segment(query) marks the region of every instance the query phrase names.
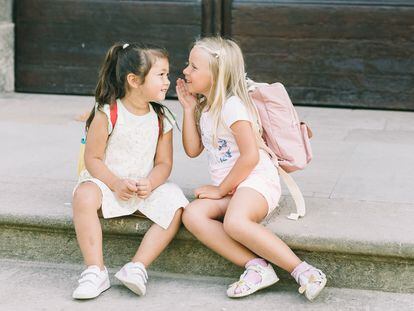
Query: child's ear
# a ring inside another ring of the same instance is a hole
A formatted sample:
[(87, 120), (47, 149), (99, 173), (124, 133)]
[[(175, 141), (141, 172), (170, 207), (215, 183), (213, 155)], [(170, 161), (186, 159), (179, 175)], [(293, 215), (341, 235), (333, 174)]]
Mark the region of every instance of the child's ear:
[(138, 88), (142, 83), (140, 77), (132, 73), (129, 73), (126, 78), (128, 85), (133, 88)]

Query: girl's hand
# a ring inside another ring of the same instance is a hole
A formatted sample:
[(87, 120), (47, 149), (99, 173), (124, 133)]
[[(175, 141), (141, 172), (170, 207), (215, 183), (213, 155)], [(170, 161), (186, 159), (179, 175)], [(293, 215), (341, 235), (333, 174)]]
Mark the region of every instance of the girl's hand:
[(188, 87), (186, 82), (182, 79), (178, 78), (180, 79), (177, 79), (176, 88), (178, 99), (184, 110), (194, 110), (197, 104), (197, 98), (192, 94), (188, 91)]
[(137, 192), (137, 188), (134, 181), (127, 179), (118, 179), (115, 184), (114, 187), (114, 191), (119, 199), (126, 201), (133, 197), (136, 193)]
[(226, 196), (226, 194), (222, 191), (220, 187), (211, 185), (206, 185), (195, 189), (194, 193), (196, 197), (196, 198), (203, 199), (220, 199)]
[(136, 183), (137, 190), (137, 194), (139, 198), (144, 199), (148, 197), (151, 193), (153, 189), (152, 190), (152, 185), (149, 179), (147, 178), (141, 178), (143, 179), (139, 179)]

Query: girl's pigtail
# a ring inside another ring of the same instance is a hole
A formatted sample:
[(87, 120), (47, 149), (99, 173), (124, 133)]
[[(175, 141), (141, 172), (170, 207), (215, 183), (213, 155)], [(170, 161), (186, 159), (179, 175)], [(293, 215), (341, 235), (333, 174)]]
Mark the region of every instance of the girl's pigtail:
[(163, 123), (165, 116), (165, 110), (163, 105), (155, 102), (151, 102), (150, 104), (151, 104), (153, 108), (157, 115), (159, 127), (159, 138), (162, 137), (164, 130), (164, 121)]
[[(120, 76), (118, 72), (118, 61), (119, 53), (123, 48), (122, 44), (114, 44), (107, 53), (104, 60), (99, 73), (98, 83), (95, 90), (95, 100), (98, 109), (102, 108), (106, 104), (112, 104), (115, 100), (117, 98), (121, 97), (125, 93), (123, 81), (118, 81), (120, 80)], [(95, 115), (95, 106), (91, 112), (86, 122), (85, 130), (87, 131)]]

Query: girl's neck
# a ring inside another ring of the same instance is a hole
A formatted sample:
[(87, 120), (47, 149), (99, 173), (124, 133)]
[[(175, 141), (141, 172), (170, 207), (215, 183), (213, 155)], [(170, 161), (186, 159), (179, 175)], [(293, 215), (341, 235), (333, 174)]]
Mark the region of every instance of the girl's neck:
[(136, 115), (143, 115), (149, 112), (149, 102), (142, 99), (143, 98), (139, 96), (135, 96), (132, 94), (127, 94), (122, 100), (123, 103), (127, 110)]

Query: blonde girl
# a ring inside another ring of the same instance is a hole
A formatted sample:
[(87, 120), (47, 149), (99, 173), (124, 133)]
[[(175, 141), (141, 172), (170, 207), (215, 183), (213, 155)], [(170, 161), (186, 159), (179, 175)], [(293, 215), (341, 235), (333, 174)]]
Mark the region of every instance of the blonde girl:
[(246, 296), (277, 282), (278, 278), (270, 262), (289, 272), (300, 285), (300, 292), (305, 294), (308, 299), (312, 300), (319, 294), (326, 284), (326, 277), (321, 271), (299, 259), (285, 243), (260, 223), (277, 206), (281, 193), (278, 172), (267, 153), (262, 149), (261, 129), (256, 110), (249, 96), (246, 83), (243, 56), (239, 47), (234, 41), (213, 36), (196, 41), (190, 53), (188, 65), (184, 70), (185, 80), (179, 79), (177, 83), (177, 93), (184, 112), (183, 129), (183, 145), (188, 156), (196, 157), (206, 148), (212, 184), (197, 188), (194, 193), (197, 198), (187, 206), (183, 214), (183, 222), (187, 229), (208, 247), (233, 263), (246, 269), (238, 281), (230, 285), (227, 291), (228, 297), (239, 297)]

